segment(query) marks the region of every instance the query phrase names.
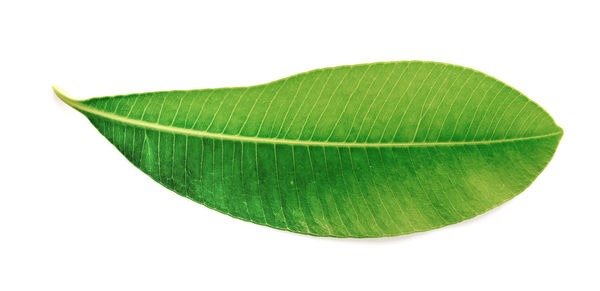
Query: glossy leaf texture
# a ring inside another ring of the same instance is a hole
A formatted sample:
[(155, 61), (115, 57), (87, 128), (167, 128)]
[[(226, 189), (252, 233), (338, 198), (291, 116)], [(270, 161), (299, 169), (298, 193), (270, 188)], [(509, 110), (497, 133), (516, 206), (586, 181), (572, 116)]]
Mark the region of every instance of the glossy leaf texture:
[(464, 67), (434, 62), (404, 61), (343, 66), (310, 71), (266, 84), (248, 87), (141, 93), (76, 101), (67, 97), (59, 88), (54, 90), (62, 100), (85, 115), (100, 132), (133, 164), (168, 189), (213, 209), (237, 218), (283, 230), (319, 236), (350, 237), (379, 237), (406, 234), (438, 228), (474, 217), (509, 200), (527, 188), (550, 161), (564, 132), (543, 109), (515, 89), (483, 73)]

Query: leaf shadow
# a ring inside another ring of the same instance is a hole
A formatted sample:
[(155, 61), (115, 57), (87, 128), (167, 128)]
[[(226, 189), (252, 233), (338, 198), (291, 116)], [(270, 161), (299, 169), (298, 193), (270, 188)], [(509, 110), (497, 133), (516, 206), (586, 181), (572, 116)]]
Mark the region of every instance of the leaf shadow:
[(474, 217), (449, 225), (434, 229), (404, 235), (375, 238), (346, 238), (324, 237), (311, 237), (316, 239), (346, 243), (360, 244), (365, 245), (396, 244), (418, 239), (422, 239), (425, 237), (438, 234), (441, 231), (450, 231), (453, 229), (457, 229), (467, 227), (475, 223), (480, 223), (484, 220), (489, 219), (490, 216), (504, 208), (504, 205), (510, 204), (514, 199), (510, 199), (510, 200), (492, 209)]

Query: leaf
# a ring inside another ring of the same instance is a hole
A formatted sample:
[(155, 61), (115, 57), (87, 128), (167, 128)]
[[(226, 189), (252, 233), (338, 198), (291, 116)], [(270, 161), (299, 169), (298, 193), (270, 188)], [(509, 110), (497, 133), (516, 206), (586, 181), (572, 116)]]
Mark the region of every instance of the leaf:
[(563, 132), (543, 109), (516, 90), (489, 76), (469, 68), (433, 62), (406, 61), (345, 66), (315, 70), (262, 85), (247, 87), (144, 93), (75, 101), (55, 87), (56, 94), (67, 104), (83, 113), (102, 134), (132, 163), (159, 183), (181, 195), (230, 216), (279, 229), (319, 236), (352, 237), (372, 237), (391, 236), (430, 230), (472, 218), (511, 199), (530, 185), (551, 159)]

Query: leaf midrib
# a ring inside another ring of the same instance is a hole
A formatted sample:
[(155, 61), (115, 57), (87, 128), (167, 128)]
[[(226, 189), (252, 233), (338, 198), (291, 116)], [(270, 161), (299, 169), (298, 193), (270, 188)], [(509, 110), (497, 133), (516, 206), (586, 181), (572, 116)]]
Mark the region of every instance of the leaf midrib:
[(101, 111), (86, 105), (69, 97), (60, 88), (53, 86), (56, 95), (64, 102), (70, 106), (80, 111), (92, 114), (129, 125), (137, 127), (146, 128), (176, 134), (233, 141), (275, 144), (332, 147), (373, 147), (377, 148), (384, 147), (415, 147), (438, 146), (454, 146), (502, 143), (545, 138), (562, 134), (562, 130), (542, 135), (506, 139), (456, 142), (457, 141), (445, 142), (400, 142), (378, 143), (369, 143), (316, 141), (297, 140), (243, 136), (239, 135), (231, 135), (220, 133), (214, 133), (172, 126), (132, 119), (114, 114)]

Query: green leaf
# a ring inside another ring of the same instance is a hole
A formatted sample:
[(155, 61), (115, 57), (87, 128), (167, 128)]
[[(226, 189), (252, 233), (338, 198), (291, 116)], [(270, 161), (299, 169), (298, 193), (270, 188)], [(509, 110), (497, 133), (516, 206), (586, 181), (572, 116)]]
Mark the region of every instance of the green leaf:
[(563, 132), (545, 111), (518, 91), (491, 77), (469, 68), (434, 62), (407, 61), (344, 66), (314, 70), (259, 86), (181, 91), (156, 92), (97, 98), (80, 101), (72, 100), (56, 87), (55, 92), (64, 102), (83, 113), (101, 133), (133, 164), (165, 187), (208, 207), (237, 218), (272, 227), (310, 235), (344, 237), (372, 237), (391, 236), (429, 230), (469, 219), (509, 200), (528, 187), (548, 163), (555, 151)]

